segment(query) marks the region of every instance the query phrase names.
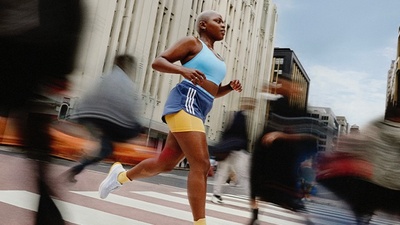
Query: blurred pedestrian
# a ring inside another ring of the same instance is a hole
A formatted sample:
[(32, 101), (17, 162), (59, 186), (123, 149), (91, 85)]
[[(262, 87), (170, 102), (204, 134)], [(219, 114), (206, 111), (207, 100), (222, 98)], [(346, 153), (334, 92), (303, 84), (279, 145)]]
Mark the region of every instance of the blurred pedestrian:
[(219, 159), (217, 169), (215, 176), (215, 181), (213, 189), (213, 195), (211, 201), (217, 204), (223, 204), (222, 193), (223, 184), (227, 181), (233, 170), (237, 179), (237, 184), (242, 186), (243, 190), (248, 191), (249, 189), (249, 173), (250, 155), (248, 151), (248, 138), (247, 115), (250, 110), (254, 109), (254, 102), (247, 102), (245, 98), (241, 98), (241, 102), (240, 111), (234, 113), (233, 119), (227, 127), (222, 136), (221, 140), (218, 144), (209, 147), (210, 155), (226, 155), (226, 157)]
[(252, 223), (257, 220), (258, 210), (258, 206), (257, 199), (268, 202), (274, 203), (288, 209), (295, 211), (301, 211), (305, 209), (304, 205), (301, 200), (302, 196), (297, 184), (299, 178), (298, 173), (301, 162), (310, 156), (316, 153), (317, 149), (317, 138), (309, 134), (289, 134), (278, 131), (266, 132), (257, 142), (252, 156), (250, 182), (251, 189), (250, 190), (251, 206), (253, 214)]
[[(164, 147), (158, 158), (146, 159), (126, 172), (120, 163), (116, 163), (112, 166), (108, 175), (99, 188), (100, 198), (106, 198), (108, 194), (126, 182), (140, 178), (153, 176), (159, 173), (172, 170), (185, 156), (190, 166), (187, 184), (188, 198), (195, 224), (206, 224), (205, 213), (207, 175), (210, 165), (204, 121), (212, 106), (214, 98), (223, 96), (234, 90), (241, 92), (242, 88), (239, 80), (234, 80), (225, 85), (220, 85), (226, 74), (226, 67), (222, 57), (214, 51), (214, 42), (222, 40), (225, 34), (225, 26), (223, 18), (219, 13), (209, 10), (199, 14), (196, 20), (196, 28), (199, 34), (199, 38), (191, 36), (183, 38), (162, 53), (154, 60), (152, 67), (160, 72), (178, 74), (185, 79), (172, 89), (165, 104), (162, 120), (167, 123), (170, 130)], [(179, 61), (180, 65), (174, 63)]]
[[(290, 97), (295, 94), (300, 94), (291, 81), (282, 77), (277, 84), (265, 86), (263, 91), (268, 92), (263, 94), (266, 99), (271, 100), (270, 105), (270, 118), (264, 131), (255, 143), (255, 147), (252, 156), (250, 172), (250, 203), (252, 211), (252, 218), (250, 224), (257, 224), (258, 214), (258, 200), (269, 202), (276, 204), (293, 211), (301, 211), (305, 210), (304, 203), (301, 201), (303, 194), (298, 185), (300, 165), (303, 161), (316, 153), (318, 145), (317, 144), (318, 137), (303, 132), (302, 126), (306, 126), (306, 124), (296, 124), (298, 129), (288, 129), (279, 122), (284, 121), (285, 125), (290, 124), (290, 119), (305, 116), (306, 109), (300, 108), (296, 105), (291, 104)], [(279, 117), (281, 121), (274, 121), (272, 115)]]
[(136, 77), (133, 71), (134, 65), (134, 58), (130, 55), (119, 55), (115, 57), (114, 66), (111, 72), (104, 75), (91, 91), (84, 96), (82, 100), (78, 103), (76, 111), (69, 116), (69, 119), (76, 120), (87, 128), (91, 135), (92, 139), (100, 142), (100, 149), (94, 153), (85, 155), (81, 158), (80, 163), (69, 170), (67, 175), (69, 181), (76, 182), (75, 176), (81, 172), (86, 166), (100, 161), (112, 154), (114, 149), (113, 142), (122, 142), (137, 137), (141, 131), (141, 127), (138, 118), (142, 108), (141, 98), (139, 89), (133, 81)]
[(277, 115), (281, 117), (298, 117), (305, 116), (307, 110), (306, 106), (299, 106), (298, 104), (294, 104), (291, 100), (294, 96), (303, 96), (305, 95), (303, 90), (296, 87), (293, 81), (283, 77), (281, 77), (277, 82), (272, 84), (270, 83), (264, 85), (261, 95), (264, 99), (269, 100), (270, 107), (269, 112)]
[(57, 195), (56, 190), (50, 188), (52, 183), (48, 180), (48, 163), (50, 159), (50, 144), (51, 140), (48, 131), (48, 125), (52, 120), (52, 116), (44, 113), (50, 106), (42, 103), (49, 97), (43, 90), (54, 92), (53, 94), (66, 89), (68, 81), (67, 76), (74, 68), (75, 55), (81, 27), (82, 17), (82, 8), (79, 0), (23, 0), (19, 1), (7, 0), (0, 0), (0, 51), (3, 55), (0, 59), (0, 112), (2, 117), (8, 117), (13, 114), (17, 116), (17, 129), (22, 138), (22, 144), (29, 157), (34, 159), (36, 170), (26, 176), (36, 178), (38, 186), (38, 192), (40, 196), (35, 224), (46, 225), (52, 225), (65, 224), (60, 212), (50, 196)]
[(315, 172), (313, 164), (313, 157), (310, 157), (301, 163), (300, 168), (300, 186), (303, 193), (304, 198), (303, 199), (307, 201), (311, 201), (311, 194), (315, 184)]
[(360, 132), (356, 132), (340, 136), (338, 140), (336, 148), (334, 152), (325, 152), (318, 155), (316, 181), (320, 184), (326, 187), (347, 203), (354, 214), (357, 224), (369, 224), (373, 216), (377, 211), (400, 216), (400, 165), (400, 113), (384, 119), (377, 119), (372, 121)]

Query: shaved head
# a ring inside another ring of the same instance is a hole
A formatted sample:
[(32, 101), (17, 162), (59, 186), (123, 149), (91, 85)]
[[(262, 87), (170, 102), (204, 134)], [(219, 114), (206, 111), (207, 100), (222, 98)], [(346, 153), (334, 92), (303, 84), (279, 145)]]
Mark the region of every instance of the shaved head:
[(207, 10), (202, 12), (197, 16), (196, 23), (196, 29), (199, 34), (201, 29), (200, 27), (200, 24), (202, 21), (207, 22), (213, 14), (214, 15), (220, 15), (219, 13), (213, 10)]

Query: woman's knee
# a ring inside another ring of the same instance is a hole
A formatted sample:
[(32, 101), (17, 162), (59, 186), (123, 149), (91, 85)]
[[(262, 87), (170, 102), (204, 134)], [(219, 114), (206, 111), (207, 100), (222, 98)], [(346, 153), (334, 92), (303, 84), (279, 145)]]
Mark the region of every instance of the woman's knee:
[(169, 146), (165, 146), (163, 150), (156, 160), (156, 165), (157, 163), (158, 168), (160, 168), (161, 172), (167, 172), (172, 170), (176, 167), (179, 162), (183, 157), (183, 153)]
[(173, 170), (176, 166), (175, 164), (164, 164), (162, 168), (162, 171), (160, 172), (168, 172)]
[(201, 171), (206, 174), (207, 174), (209, 170), (211, 165), (210, 166), (210, 161), (207, 157), (207, 159), (196, 160), (196, 162), (192, 163), (189, 162), (190, 169), (193, 170)]
[(156, 159), (156, 166), (159, 168), (160, 172), (167, 172), (171, 171), (176, 167), (178, 163), (174, 161), (177, 161), (170, 158), (171, 159), (167, 160), (163, 157), (159, 157), (157, 161)]

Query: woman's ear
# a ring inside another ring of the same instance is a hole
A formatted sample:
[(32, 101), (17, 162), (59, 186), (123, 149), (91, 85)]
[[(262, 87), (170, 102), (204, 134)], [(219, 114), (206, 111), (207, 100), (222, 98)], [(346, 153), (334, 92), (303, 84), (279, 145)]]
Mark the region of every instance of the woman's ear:
[(200, 21), (199, 26), (200, 30), (206, 30), (206, 22), (204, 21)]

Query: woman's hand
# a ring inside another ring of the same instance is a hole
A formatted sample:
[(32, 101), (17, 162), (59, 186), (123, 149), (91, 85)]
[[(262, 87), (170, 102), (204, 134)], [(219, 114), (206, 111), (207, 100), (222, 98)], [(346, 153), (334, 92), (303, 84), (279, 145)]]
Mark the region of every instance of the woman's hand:
[(201, 71), (193, 69), (183, 67), (184, 69), (181, 74), (184, 77), (193, 83), (193, 84), (198, 85), (202, 84), (203, 82), (206, 78), (204, 74)]
[(231, 89), (237, 91), (237, 92), (241, 92), (242, 90), (242, 86), (239, 80), (234, 80), (230, 81), (229, 85)]

